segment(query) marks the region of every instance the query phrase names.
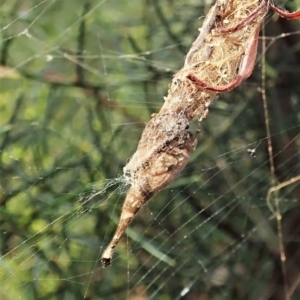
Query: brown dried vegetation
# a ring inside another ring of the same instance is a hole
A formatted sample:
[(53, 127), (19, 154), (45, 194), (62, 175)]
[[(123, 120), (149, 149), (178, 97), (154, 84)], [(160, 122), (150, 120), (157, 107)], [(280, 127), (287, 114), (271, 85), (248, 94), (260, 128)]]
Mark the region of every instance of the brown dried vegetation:
[[(220, 90), (211, 90), (205, 86), (222, 87), (220, 91), (225, 91), (232, 89), (251, 74), (255, 60), (258, 35), (261, 23), (267, 11), (268, 3), (257, 0), (218, 0), (209, 12), (205, 19), (199, 35), (188, 53), (183, 68), (174, 77), (168, 91), (168, 95), (159, 113), (153, 115), (144, 130), (136, 151), (124, 169), (124, 174), (131, 186), (124, 203), (118, 227), (112, 240), (102, 255), (102, 263), (104, 267), (110, 265), (115, 247), (128, 226), (141, 207), (156, 193), (172, 182), (187, 163), (191, 154), (195, 148), (198, 133), (194, 136), (188, 131), (190, 122), (194, 120), (202, 121), (207, 116), (209, 107)], [(194, 78), (201, 78), (201, 83), (195, 82)], [(237, 77), (238, 83), (231, 84)]]

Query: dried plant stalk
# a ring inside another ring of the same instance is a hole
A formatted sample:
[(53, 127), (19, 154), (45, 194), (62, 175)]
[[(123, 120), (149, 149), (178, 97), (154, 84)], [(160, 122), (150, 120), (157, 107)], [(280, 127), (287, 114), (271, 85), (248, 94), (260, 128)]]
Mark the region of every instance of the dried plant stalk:
[(124, 169), (124, 176), (130, 181), (131, 186), (124, 203), (118, 227), (112, 240), (102, 255), (102, 263), (104, 267), (110, 265), (114, 249), (128, 226), (143, 205), (156, 193), (171, 183), (187, 163), (191, 154), (195, 148), (197, 137), (192, 135), (188, 130), (190, 122), (194, 120), (200, 121), (207, 117), (209, 106), (219, 92), (232, 89), (251, 74), (255, 60), (258, 35), (261, 22), (268, 9), (267, 1), (251, 0), (217, 0), (206, 17), (199, 35), (187, 55), (184, 66), (174, 77), (169, 87), (168, 95), (159, 113), (152, 116), (145, 128), (136, 151)]

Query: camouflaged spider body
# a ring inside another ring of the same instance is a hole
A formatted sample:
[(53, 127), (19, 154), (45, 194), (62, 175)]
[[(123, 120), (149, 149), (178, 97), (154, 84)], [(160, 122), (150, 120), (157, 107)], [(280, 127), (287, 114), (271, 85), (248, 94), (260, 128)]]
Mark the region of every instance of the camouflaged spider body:
[(170, 184), (187, 163), (191, 153), (195, 149), (196, 138), (188, 131), (189, 125), (189, 121), (182, 111), (181, 113), (157, 114), (148, 123), (144, 131), (138, 146), (137, 150), (128, 163), (124, 168), (124, 175), (131, 185), (131, 187), (124, 202), (118, 227), (112, 240), (102, 256), (102, 263), (105, 267), (110, 264), (113, 251), (127, 227), (142, 206), (157, 192)]

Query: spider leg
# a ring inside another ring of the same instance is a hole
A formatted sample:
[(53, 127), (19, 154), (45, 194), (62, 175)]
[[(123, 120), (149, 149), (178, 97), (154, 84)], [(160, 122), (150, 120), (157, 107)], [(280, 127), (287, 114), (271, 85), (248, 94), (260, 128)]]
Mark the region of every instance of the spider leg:
[(214, 86), (198, 78), (195, 74), (191, 73), (186, 77), (189, 79), (199, 86), (207, 90), (215, 91), (220, 92), (226, 91), (230, 91), (236, 87), (243, 81), (243, 77), (241, 75), (237, 75), (234, 79), (233, 81), (226, 85), (218, 86)]
[(258, 37), (260, 29), (260, 26), (257, 26), (257, 28), (250, 40), (249, 40), (245, 50), (245, 54), (241, 62), (238, 74), (233, 80), (233, 81), (228, 84), (220, 86), (214, 86), (198, 78), (195, 74), (191, 73), (187, 74), (187, 78), (194, 82), (195, 84), (204, 89), (214, 91), (220, 92), (229, 91), (235, 88), (240, 85), (242, 81), (248, 78), (252, 73), (253, 69), (255, 65), (255, 61), (257, 52), (258, 41)]
[(294, 20), (300, 19), (300, 10), (298, 10), (294, 12), (288, 12), (288, 11), (277, 8), (275, 5), (271, 4), (269, 4), (269, 6), (274, 12), (278, 13), (281, 17), (289, 19)]
[(223, 33), (227, 33), (236, 31), (241, 29), (246, 25), (253, 21), (261, 12), (262, 10), (267, 9), (267, 6), (265, 1), (262, 1), (260, 5), (254, 10), (242, 21), (234, 26), (225, 28), (218, 29), (218, 32)]

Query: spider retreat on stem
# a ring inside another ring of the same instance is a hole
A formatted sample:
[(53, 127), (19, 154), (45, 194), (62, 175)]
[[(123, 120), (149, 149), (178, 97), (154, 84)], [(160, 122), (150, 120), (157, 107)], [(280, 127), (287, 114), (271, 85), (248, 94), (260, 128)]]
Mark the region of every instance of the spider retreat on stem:
[[(207, 90), (219, 92), (230, 91), (237, 87), (239, 85), (252, 74), (253, 69), (255, 65), (255, 61), (257, 52), (258, 42), (258, 37), (260, 29), (258, 26), (258, 28), (253, 36), (249, 41), (246, 47), (245, 53), (243, 58), (240, 64), (239, 71), (233, 81), (228, 84), (219, 86), (215, 86), (208, 83), (200, 79), (192, 72), (187, 75), (187, 78), (193, 82), (199, 87)], [(219, 32), (224, 33), (229, 33), (237, 31), (241, 29), (255, 19), (263, 10), (267, 9), (271, 9), (282, 17), (292, 20), (300, 20), (300, 9), (294, 12), (289, 12), (285, 10), (277, 8), (276, 6), (269, 1), (262, 0), (260, 5), (242, 21), (238, 24), (233, 27), (223, 28), (218, 30)]]

